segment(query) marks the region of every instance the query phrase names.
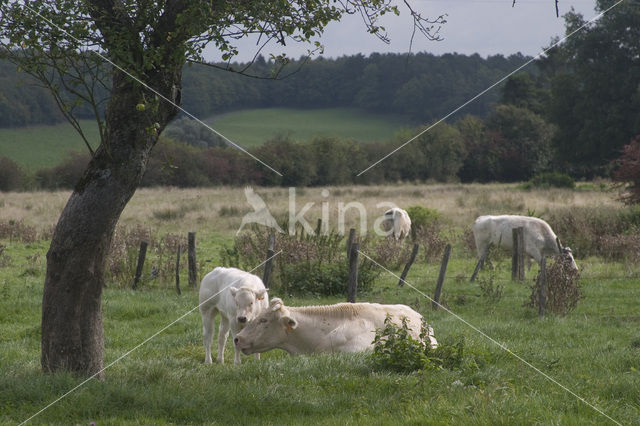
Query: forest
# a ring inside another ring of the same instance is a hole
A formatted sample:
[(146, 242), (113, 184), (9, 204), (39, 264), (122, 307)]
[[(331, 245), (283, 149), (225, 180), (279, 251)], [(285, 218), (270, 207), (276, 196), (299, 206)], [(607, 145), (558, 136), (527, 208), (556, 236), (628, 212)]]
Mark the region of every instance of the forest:
[[(270, 175), (261, 165), (226, 146), (220, 138), (204, 134), (197, 123), (185, 117), (178, 118), (163, 135), (169, 139), (157, 146), (143, 184), (188, 186), (253, 183), (263, 185), (326, 185), (407, 181), (520, 182), (546, 172), (563, 173), (577, 180), (612, 176), (624, 148), (640, 133), (640, 53), (637, 41), (640, 37), (640, 14), (636, 8), (621, 6), (531, 63), (417, 139), (383, 164), (358, 178), (356, 174), (531, 59), (521, 55), (480, 57), (455, 54), (375, 54), (293, 61), (273, 80), (275, 62), (259, 56), (244, 74), (221, 70), (226, 64), (188, 64), (184, 69), (182, 96), (184, 108), (200, 118), (246, 108), (285, 107), (304, 109), (340, 107), (353, 107), (377, 113), (401, 114), (416, 123), (415, 128), (398, 134), (393, 140), (365, 143), (323, 137), (307, 145), (283, 136), (251, 150), (256, 156), (284, 171), (283, 177)], [(3, 82), (0, 97), (0, 126), (19, 126), (40, 123), (52, 123), (64, 120), (45, 90), (28, 85), (26, 74), (17, 72), (10, 63), (0, 62)], [(66, 164), (38, 172), (34, 185), (45, 188), (71, 187), (78, 176), (64, 177), (73, 171), (81, 172), (89, 155), (69, 158)], [(570, 33), (585, 24), (581, 14), (565, 14), (566, 33)], [(80, 118), (91, 117), (91, 111), (80, 106), (76, 112)], [(233, 69), (242, 70), (247, 64), (230, 64)], [(19, 187), (19, 177), (10, 180)]]

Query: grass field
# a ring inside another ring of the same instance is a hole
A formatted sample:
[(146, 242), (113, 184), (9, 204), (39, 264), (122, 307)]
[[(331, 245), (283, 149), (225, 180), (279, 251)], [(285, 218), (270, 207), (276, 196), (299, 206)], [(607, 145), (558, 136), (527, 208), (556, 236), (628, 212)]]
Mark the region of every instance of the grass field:
[[(224, 135), (245, 148), (257, 146), (278, 135), (290, 135), (293, 139), (303, 142), (308, 141), (317, 136), (332, 136), (352, 139), (365, 142), (389, 140), (398, 130), (412, 125), (405, 118), (367, 113), (359, 110), (343, 108), (312, 110), (304, 110), (273, 108), (268, 109), (244, 110), (221, 115), (215, 119), (205, 120)], [(56, 165), (66, 158), (70, 151), (85, 151), (86, 147), (80, 137), (67, 122), (53, 126), (36, 126), (21, 128), (8, 128), (0, 129), (0, 156), (11, 158), (27, 170), (32, 171)], [(94, 148), (98, 142), (97, 126), (89, 119), (81, 122)]]
[[(376, 370), (367, 354), (343, 354), (291, 357), (279, 350), (265, 353), (260, 361), (244, 356), (242, 365), (205, 365), (196, 291), (183, 287), (183, 294), (177, 297), (171, 280), (145, 285), (138, 292), (111, 282), (103, 294), (106, 364), (116, 361), (106, 372), (106, 380), (90, 381), (34, 417), (33, 424), (328, 424), (550, 424), (587, 425), (640, 424), (640, 315), (640, 264), (578, 256), (584, 298), (568, 316), (539, 318), (533, 309), (524, 307), (537, 266), (533, 266), (525, 283), (511, 282), (508, 255), (495, 258), (496, 270), (484, 269), (479, 280), (505, 286), (502, 298), (492, 298), (467, 280), (475, 264), (474, 256), (458, 238), (477, 214), (501, 211), (545, 214), (564, 207), (624, 208), (597, 185), (583, 185), (580, 190), (521, 191), (514, 185), (400, 185), (385, 187), (328, 188), (331, 195), (323, 198), (318, 187), (297, 190), (297, 210), (308, 202), (316, 202), (306, 216), (313, 225), (321, 213), (321, 202), (328, 200), (332, 222), (339, 202), (361, 201), (372, 217), (381, 214), (375, 203), (393, 200), (401, 206), (418, 205), (436, 209), (449, 219), (444, 233), (456, 234), (442, 301), (467, 324), (444, 310), (432, 311), (430, 301), (419, 292), (432, 295), (440, 264), (419, 259), (406, 280), (421, 292), (406, 286), (400, 288), (392, 274), (383, 273), (368, 293), (359, 295), (359, 301), (408, 304), (425, 316), (441, 342), (462, 335), (465, 340), (465, 363), (461, 368), (403, 374)], [(5, 251), (0, 258), (0, 424), (14, 424), (26, 420), (83, 381), (68, 374), (42, 374), (39, 367), (40, 309), (48, 240), (26, 243), (0, 238)], [(141, 224), (155, 233), (198, 231), (198, 257), (207, 270), (219, 263), (219, 247), (230, 244), (243, 214), (250, 210), (239, 187), (200, 190), (150, 189), (138, 191), (124, 212), (121, 223), (129, 227)], [(16, 219), (44, 231), (53, 224), (69, 193), (0, 194), (0, 224)], [(276, 215), (286, 210), (289, 191), (281, 188), (255, 188)], [(282, 297), (287, 305), (335, 303), (339, 298), (315, 297), (295, 298), (273, 290), (269, 295)], [(470, 327), (469, 323), (512, 351), (507, 352)], [(166, 326), (165, 330), (141, 346), (136, 346)], [(357, 224), (357, 217), (348, 216), (348, 227)], [(233, 351), (229, 342), (225, 358), (232, 359)], [(511, 354), (516, 354), (540, 371), (536, 371)], [(565, 387), (552, 382), (542, 372)]]
[[(52, 126), (34, 126), (22, 128), (0, 128), (0, 156), (8, 157), (29, 171), (34, 171), (42, 168), (51, 167), (59, 163), (67, 157), (70, 151), (86, 151), (87, 149), (81, 137), (67, 122)], [(97, 126), (92, 120), (82, 120), (81, 123), (89, 141), (94, 148), (99, 142)]]
[(404, 118), (385, 114), (374, 114), (355, 109), (342, 108), (307, 110), (277, 108), (240, 111), (221, 115), (211, 121), (212, 127), (242, 146), (248, 147), (260, 145), (265, 141), (280, 135), (288, 135), (297, 141), (303, 142), (308, 141), (318, 136), (329, 136), (368, 142), (375, 141), (379, 142), (391, 139), (396, 132), (404, 127), (411, 127), (415, 125)]

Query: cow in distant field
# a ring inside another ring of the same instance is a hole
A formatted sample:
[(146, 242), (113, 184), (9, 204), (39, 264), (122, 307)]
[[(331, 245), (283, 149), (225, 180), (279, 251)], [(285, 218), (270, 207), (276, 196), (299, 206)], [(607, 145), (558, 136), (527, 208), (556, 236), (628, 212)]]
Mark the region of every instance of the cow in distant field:
[[(199, 294), (200, 309), (203, 325), (203, 338), (205, 349), (205, 363), (212, 363), (211, 352), (211, 345), (215, 330), (215, 317), (219, 312), (221, 317), (219, 329), (217, 362), (224, 363), (224, 350), (229, 332), (230, 330), (233, 338), (250, 321), (256, 317), (268, 307), (268, 296), (267, 291), (261, 279), (255, 275), (235, 268), (217, 267), (202, 279)], [(240, 363), (240, 353), (236, 348), (234, 364)], [(259, 353), (255, 357), (259, 359)]]
[(491, 244), (495, 246), (510, 250), (513, 248), (513, 235), (512, 230), (519, 227), (523, 227), (524, 237), (524, 252), (540, 264), (543, 256), (552, 256), (563, 254), (569, 257), (572, 269), (578, 270), (570, 248), (562, 246), (559, 239), (545, 220), (533, 217), (510, 215), (499, 215), (497, 216), (481, 216), (477, 218), (473, 226), (473, 231), (478, 257), (478, 265), (471, 280), (473, 281), (483, 259), (485, 258)]
[(405, 238), (409, 235), (411, 227), (411, 220), (406, 210), (397, 207), (395, 207), (388, 210), (384, 213), (384, 221), (381, 223), (385, 230), (390, 231), (393, 236), (396, 240)]
[[(236, 348), (245, 354), (260, 353), (276, 348), (283, 349), (292, 355), (328, 352), (357, 352), (372, 349), (376, 330), (384, 327), (385, 320), (389, 314), (393, 323), (400, 326), (402, 322), (402, 318), (406, 318), (412, 337), (419, 339), (422, 328), (422, 315), (405, 305), (383, 305), (375, 303), (341, 303), (333, 305), (297, 307), (286, 307), (280, 298), (273, 298), (268, 309), (245, 327), (236, 337), (234, 341)], [(433, 348), (438, 344), (433, 335), (433, 329), (429, 326), (428, 335), (429, 343)]]

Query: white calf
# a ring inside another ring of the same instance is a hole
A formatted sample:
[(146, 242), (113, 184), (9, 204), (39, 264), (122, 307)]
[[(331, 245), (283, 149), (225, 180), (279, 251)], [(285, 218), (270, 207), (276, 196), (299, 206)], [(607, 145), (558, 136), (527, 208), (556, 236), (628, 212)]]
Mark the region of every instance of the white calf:
[[(219, 312), (221, 317), (219, 329), (217, 362), (224, 363), (224, 347), (230, 330), (233, 338), (250, 321), (268, 307), (268, 298), (267, 291), (261, 279), (257, 276), (235, 268), (217, 267), (202, 279), (199, 294), (200, 309), (203, 325), (203, 337), (205, 349), (205, 363), (211, 363), (211, 345), (215, 330), (215, 317)], [(240, 363), (240, 352), (236, 348), (234, 364)], [(255, 357), (259, 359), (259, 354)]]
[(387, 230), (391, 230), (391, 233), (396, 240), (404, 238), (409, 235), (411, 226), (411, 220), (408, 214), (405, 210), (395, 207), (388, 210), (383, 214), (385, 218), (382, 224)]

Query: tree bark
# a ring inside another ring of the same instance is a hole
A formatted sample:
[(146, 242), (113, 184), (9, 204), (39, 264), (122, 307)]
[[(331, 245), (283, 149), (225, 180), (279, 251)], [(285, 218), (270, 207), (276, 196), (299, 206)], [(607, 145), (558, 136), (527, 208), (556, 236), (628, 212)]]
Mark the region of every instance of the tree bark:
[[(101, 305), (106, 259), (116, 225), (124, 208), (133, 195), (144, 173), (150, 152), (157, 140), (160, 132), (176, 112), (175, 107), (163, 101), (157, 101), (141, 112), (135, 107), (144, 99), (154, 99), (153, 95), (116, 70), (113, 75), (112, 94), (105, 119), (107, 130), (105, 139), (97, 150), (82, 178), (77, 184), (58, 221), (47, 256), (47, 268), (44, 287), (42, 314), (41, 364), (44, 371), (66, 370), (89, 376), (103, 377), (104, 355), (104, 336)], [(180, 84), (181, 67), (174, 67), (172, 72), (166, 71), (149, 80), (150, 85), (169, 97)]]

